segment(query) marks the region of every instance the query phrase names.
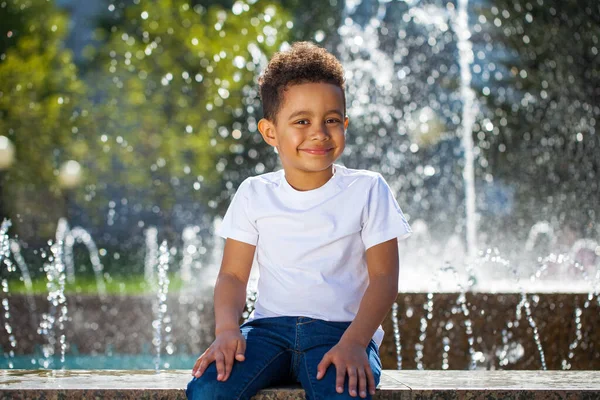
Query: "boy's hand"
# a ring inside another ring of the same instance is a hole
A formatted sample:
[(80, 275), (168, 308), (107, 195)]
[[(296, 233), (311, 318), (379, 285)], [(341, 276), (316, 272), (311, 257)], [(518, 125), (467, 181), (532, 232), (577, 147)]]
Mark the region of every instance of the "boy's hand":
[(331, 350), (326, 353), (317, 368), (317, 379), (321, 379), (330, 365), (334, 364), (336, 368), (336, 391), (343, 394), (346, 375), (348, 375), (349, 380), (348, 385), (349, 392), (352, 397), (356, 397), (358, 392), (362, 398), (367, 397), (367, 388), (372, 396), (376, 390), (375, 380), (367, 356), (365, 347), (357, 343), (340, 340)]
[(241, 362), (245, 360), (246, 341), (238, 329), (223, 331), (218, 334), (215, 340), (210, 346), (197, 360), (192, 371), (192, 375), (198, 378), (203, 374), (206, 369), (212, 362), (216, 362), (217, 374), (218, 372), (217, 381), (226, 381), (230, 375), (233, 366), (234, 360)]

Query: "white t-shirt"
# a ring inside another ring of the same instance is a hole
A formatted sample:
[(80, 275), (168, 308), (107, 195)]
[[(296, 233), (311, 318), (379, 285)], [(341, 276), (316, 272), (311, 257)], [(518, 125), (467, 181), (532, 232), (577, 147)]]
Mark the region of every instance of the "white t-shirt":
[[(358, 312), (360, 303), (369, 281), (365, 252), (368, 248), (394, 238), (404, 239), (411, 234), (411, 230), (388, 185), (380, 174), (363, 170), (355, 170), (334, 164), (334, 175), (326, 184), (314, 190), (298, 191), (289, 185), (282, 170), (246, 179), (239, 187), (228, 209), (218, 232), (220, 236), (255, 245), (259, 273), (255, 310), (250, 319), (283, 316), (302, 316), (330, 321), (352, 321)], [(380, 326), (373, 338), (379, 347), (384, 335)]]

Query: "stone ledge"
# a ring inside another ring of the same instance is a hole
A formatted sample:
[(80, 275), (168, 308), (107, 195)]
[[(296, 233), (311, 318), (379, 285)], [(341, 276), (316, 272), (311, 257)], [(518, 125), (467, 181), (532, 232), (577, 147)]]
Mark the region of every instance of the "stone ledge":
[[(529, 399), (600, 399), (600, 371), (443, 371), (385, 370), (374, 399), (384, 400), (399, 399)], [(162, 371), (158, 374), (151, 370), (138, 371), (118, 370), (0, 370), (0, 399), (82, 399), (86, 398), (101, 399), (185, 399), (184, 389), (190, 378), (189, 371), (185, 370)], [(299, 400), (305, 398), (303, 390), (298, 387), (283, 387), (263, 390), (253, 399), (258, 400)]]

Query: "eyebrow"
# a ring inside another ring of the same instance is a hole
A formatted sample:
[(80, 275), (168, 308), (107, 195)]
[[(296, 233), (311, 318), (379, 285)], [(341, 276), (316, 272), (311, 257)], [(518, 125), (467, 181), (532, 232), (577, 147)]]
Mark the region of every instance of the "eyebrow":
[[(298, 111), (294, 112), (288, 117), (288, 121), (300, 115), (312, 115), (314, 114), (310, 111), (306, 110), (300, 110)], [(336, 114), (342, 118), (344, 118), (344, 114), (340, 111), (337, 109), (331, 109), (326, 112), (326, 114), (330, 114), (332, 113)]]

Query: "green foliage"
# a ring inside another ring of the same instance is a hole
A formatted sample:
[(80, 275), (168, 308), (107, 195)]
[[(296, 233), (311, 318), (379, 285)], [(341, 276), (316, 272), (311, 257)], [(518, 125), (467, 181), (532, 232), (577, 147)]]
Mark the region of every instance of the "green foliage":
[[(66, 196), (73, 196), (83, 213), (91, 218), (91, 224), (98, 227), (106, 221), (104, 209), (116, 193), (128, 200), (132, 209), (154, 213), (168, 230), (175, 204), (182, 202), (201, 204), (211, 213), (216, 212), (220, 202), (227, 200), (233, 186), (224, 187), (222, 173), (231, 154), (244, 152), (243, 123), (253, 108), (247, 109), (247, 97), (256, 99), (255, 80), (258, 70), (289, 36), (289, 17), (280, 6), (267, 2), (250, 5), (238, 0), (232, 10), (215, 5), (208, 8), (181, 0), (165, 0), (121, 5), (122, 18), (96, 31), (97, 44), (86, 49), (85, 75), (81, 77), (64, 43), (68, 20), (52, 3), (44, 0), (2, 2), (0, 20), (9, 22), (1, 28), (3, 54), (0, 63), (0, 131), (13, 140), (18, 160), (2, 177), (3, 215), (13, 217), (17, 233), (25, 241), (52, 237), (58, 218), (67, 214)], [(59, 165), (72, 158), (83, 166), (82, 185), (69, 194), (58, 186), (57, 177)]]
[(239, 151), (242, 125), (233, 123), (247, 115), (244, 98), (252, 91), (257, 70), (288, 36), (288, 18), (284, 10), (273, 4), (262, 2), (249, 6), (241, 1), (232, 11), (216, 6), (207, 8), (180, 0), (163, 0), (130, 5), (124, 9), (123, 23), (95, 33), (101, 44), (96, 51), (88, 49), (89, 65), (86, 69), (95, 103), (94, 118), (96, 135), (89, 145), (92, 156), (85, 159), (86, 169), (95, 173), (89, 181), (91, 191), (81, 194), (88, 203), (101, 206), (107, 202), (105, 191), (114, 189), (146, 210), (153, 208), (161, 218), (163, 226), (170, 226), (171, 212), (175, 204), (183, 199), (216, 207), (216, 198), (224, 188), (221, 174), (225, 168), (224, 160), (232, 150)]
[(11, 0), (0, 4), (0, 38), (2, 36), (0, 62), (0, 134), (7, 136), (14, 144), (16, 151), (16, 161), (9, 170), (3, 172), (1, 186), (2, 214), (13, 217), (17, 233), (23, 238), (44, 237), (51, 235), (58, 219), (64, 212), (64, 194), (58, 184), (56, 174), (61, 163), (76, 156), (78, 148), (84, 145), (87, 123), (84, 95), (86, 88), (78, 76), (71, 52), (63, 47), (68, 19), (46, 0)]
[[(105, 281), (106, 293), (110, 295), (139, 295), (156, 293), (156, 288), (146, 282), (143, 275), (137, 275), (119, 276), (115, 275)], [(77, 276), (74, 283), (66, 283), (65, 288), (65, 293), (90, 294), (98, 294), (96, 278), (90, 274), (82, 276)], [(47, 280), (43, 275), (32, 281), (32, 294), (44, 294), (48, 293)], [(182, 289), (184, 284), (179, 275), (173, 274), (169, 274), (169, 293), (175, 293)], [(8, 287), (11, 294), (27, 294), (27, 290), (22, 280), (9, 280)]]

